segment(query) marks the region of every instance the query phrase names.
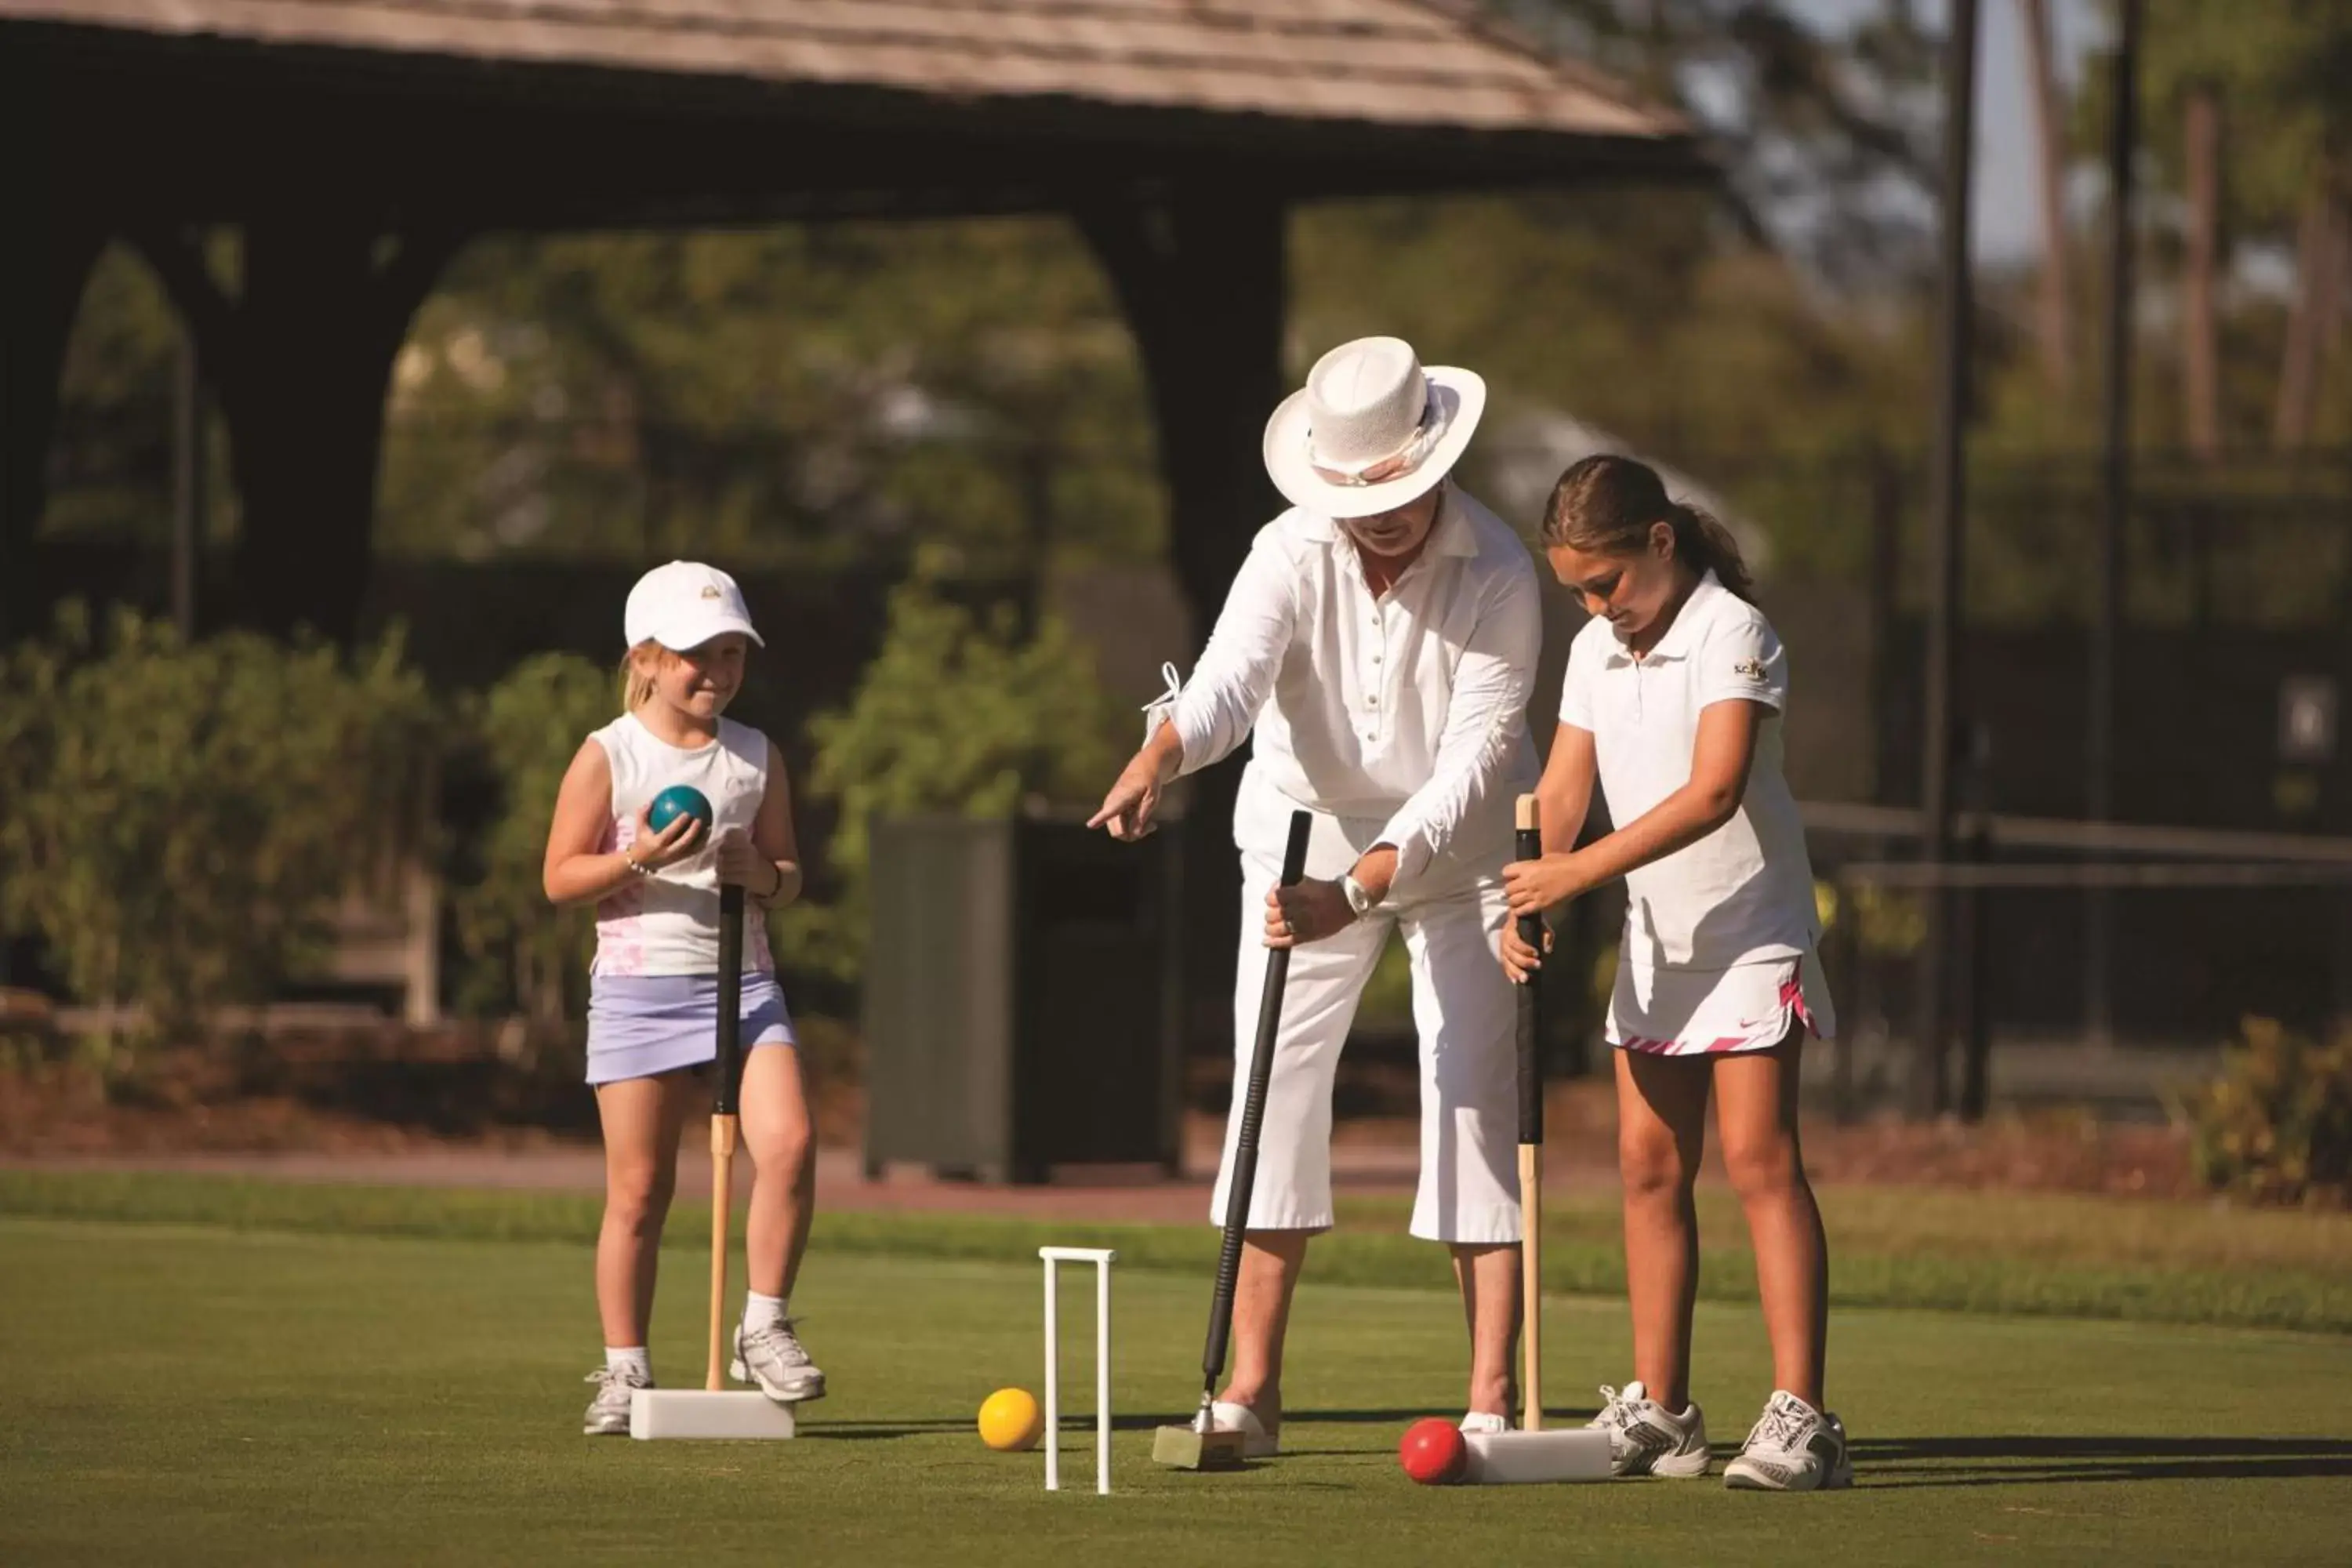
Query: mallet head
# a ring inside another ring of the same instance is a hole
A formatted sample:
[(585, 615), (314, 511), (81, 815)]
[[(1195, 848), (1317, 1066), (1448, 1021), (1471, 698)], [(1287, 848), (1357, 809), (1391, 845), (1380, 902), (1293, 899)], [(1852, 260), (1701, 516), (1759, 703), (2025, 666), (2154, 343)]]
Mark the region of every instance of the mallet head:
[(1194, 1426), (1162, 1426), (1155, 1431), (1153, 1462), (1163, 1467), (1183, 1470), (1206, 1471), (1238, 1469), (1244, 1467), (1245, 1433), (1238, 1431), (1201, 1431)]

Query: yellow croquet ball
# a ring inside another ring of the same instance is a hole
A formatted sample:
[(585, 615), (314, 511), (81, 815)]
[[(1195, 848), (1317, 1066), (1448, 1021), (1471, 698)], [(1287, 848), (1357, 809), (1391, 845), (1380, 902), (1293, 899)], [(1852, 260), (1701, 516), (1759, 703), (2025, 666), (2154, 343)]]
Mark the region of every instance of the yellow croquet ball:
[(1003, 1452), (1024, 1451), (1035, 1447), (1043, 1433), (1043, 1415), (1035, 1397), (1022, 1388), (1003, 1388), (989, 1395), (979, 1410), (977, 1424), (979, 1434), (990, 1448)]

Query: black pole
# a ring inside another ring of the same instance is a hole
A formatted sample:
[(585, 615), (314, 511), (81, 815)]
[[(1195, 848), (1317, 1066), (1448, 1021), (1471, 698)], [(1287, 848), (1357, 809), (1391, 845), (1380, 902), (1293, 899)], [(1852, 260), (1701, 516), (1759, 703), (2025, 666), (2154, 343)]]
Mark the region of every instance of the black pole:
[(198, 569), (205, 530), (205, 459), (201, 369), (194, 333), (184, 331), (175, 376), (173, 437), (173, 494), (171, 574), (171, 606), (173, 621), (183, 640), (193, 640), (196, 635)]
[[(1945, 63), (1946, 110), (1943, 167), (1939, 342), (1940, 373), (1933, 454), (1923, 752), (1921, 859), (1934, 865), (1949, 858), (1953, 743), (1959, 706), (1956, 693), (1965, 508), (1965, 426), (1969, 399), (1969, 343), (1971, 329), (1970, 220), (1975, 59), (1979, 29), (1977, 0), (1953, 0)], [(1915, 1112), (1937, 1115), (1948, 1108), (1945, 950), (1949, 937), (1948, 897), (1931, 884), (1925, 893), (1927, 927), (1921, 960), (1916, 1066), (1910, 1096)]]
[[(1958, 1109), (1961, 1119), (1970, 1122), (1981, 1122), (1989, 1110), (1990, 1092), (1990, 1063), (1991, 1020), (1988, 1001), (1990, 895), (1985, 889), (1958, 889), (1953, 900), (1957, 913), (1956, 949), (1958, 958), (1956, 993), (1957, 1033), (1963, 1046)], [(1994, 803), (1991, 789), (1991, 739), (1989, 726), (1980, 721), (1970, 727), (1969, 752), (1963, 769), (1962, 802), (1967, 826), (1958, 847), (1961, 862), (1975, 867), (1990, 861), (1990, 825)]]
[[(2111, 192), (2102, 506), (2099, 524), (2086, 714), (2086, 816), (2095, 824), (2113, 819), (2116, 766), (2116, 711), (2122, 592), (2122, 549), (2129, 503), (2130, 377), (2134, 297), (2134, 156), (2137, 141), (2137, 62), (2142, 11), (2140, 0), (2120, 0), (2118, 37), (2112, 62), (2114, 103), (2109, 150)], [(2094, 1045), (2105, 1046), (2113, 1039), (2111, 972), (2113, 903), (2110, 892), (2094, 888), (2086, 892), (2084, 931), (2084, 1026)]]

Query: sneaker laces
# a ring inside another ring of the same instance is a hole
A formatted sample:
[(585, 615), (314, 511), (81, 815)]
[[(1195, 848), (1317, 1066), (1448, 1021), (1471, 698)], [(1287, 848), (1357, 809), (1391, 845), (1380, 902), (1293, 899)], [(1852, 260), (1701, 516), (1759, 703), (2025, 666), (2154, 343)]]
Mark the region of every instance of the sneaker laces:
[(747, 1351), (755, 1343), (770, 1351), (790, 1366), (811, 1365), (812, 1359), (796, 1336), (796, 1320), (787, 1318), (777, 1322), (742, 1331), (743, 1346)]
[(1760, 1446), (1786, 1452), (1794, 1450), (1801, 1445), (1814, 1419), (1811, 1413), (1792, 1398), (1777, 1397), (1770, 1401), (1750, 1434), (1746, 1446), (1751, 1447)]
[(1596, 1423), (1621, 1432), (1628, 1430), (1635, 1418), (1638, 1405), (1633, 1398), (1623, 1395), (1613, 1385), (1600, 1385), (1598, 1391), (1602, 1397), (1603, 1405), (1596, 1418)]

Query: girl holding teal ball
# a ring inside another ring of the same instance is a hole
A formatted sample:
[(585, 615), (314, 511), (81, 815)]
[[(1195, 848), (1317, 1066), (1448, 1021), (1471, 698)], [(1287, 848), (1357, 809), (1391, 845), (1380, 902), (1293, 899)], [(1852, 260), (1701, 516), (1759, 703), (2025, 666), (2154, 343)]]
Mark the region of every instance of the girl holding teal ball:
[(559, 790), (542, 875), (551, 902), (595, 904), (598, 933), (588, 1013), (587, 1078), (596, 1093), (606, 1152), (607, 1193), (594, 1274), (606, 1353), (583, 1426), (588, 1435), (626, 1434), (632, 1390), (654, 1385), (646, 1346), (660, 1234), (672, 1193), (683, 1121), (708, 1096), (700, 1076), (715, 1055), (720, 886), (744, 889), (740, 1127), (755, 1171), (746, 1232), (750, 1290), (734, 1341), (733, 1375), (785, 1404), (823, 1397), (825, 1381), (793, 1332), (787, 1304), (814, 1212), (814, 1145), (806, 1088), (761, 914), (797, 897), (802, 883), (784, 760), (765, 734), (721, 716), (742, 685), (749, 649), (761, 642), (734, 579), (706, 564), (676, 561), (646, 574), (627, 599), (625, 713), (583, 741)]

